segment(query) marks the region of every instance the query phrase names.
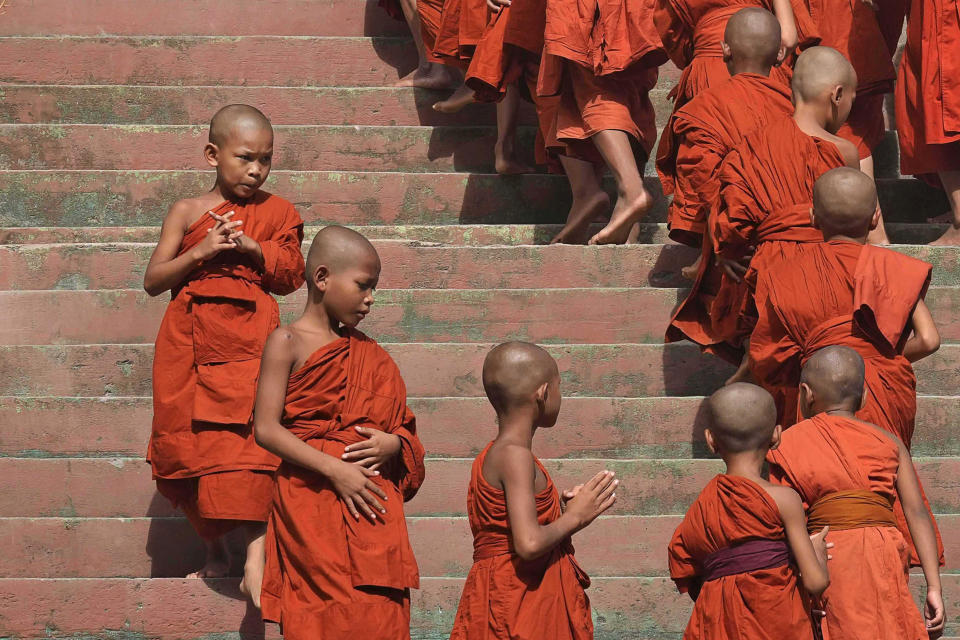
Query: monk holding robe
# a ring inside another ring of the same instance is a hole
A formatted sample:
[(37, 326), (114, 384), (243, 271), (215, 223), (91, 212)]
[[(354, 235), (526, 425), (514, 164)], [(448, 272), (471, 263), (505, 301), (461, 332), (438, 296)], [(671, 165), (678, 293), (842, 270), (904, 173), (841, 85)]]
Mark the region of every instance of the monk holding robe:
[[(803, 368), (800, 389), (800, 407), (805, 420), (785, 431), (779, 448), (768, 453), (771, 481), (797, 490), (808, 512), (808, 529), (815, 532), (828, 525), (835, 547), (830, 565), (831, 585), (825, 593), (826, 637), (848, 640), (926, 640), (941, 635), (945, 618), (934, 528), (924, 503), (909, 450), (894, 434), (857, 419), (854, 415), (864, 399), (864, 360), (849, 347), (833, 346), (814, 353)], [(920, 558), (927, 589), (923, 616), (918, 610), (908, 584), (908, 545), (897, 528), (892, 506), (895, 499), (900, 501)]]
[(307, 258), (308, 300), (302, 317), (270, 334), (264, 352), (255, 419), (256, 442), (282, 459), (276, 475), (276, 493), (268, 527), (262, 601), (264, 619), (279, 623), (286, 639), (410, 638), (410, 589), (419, 587), (418, 569), (408, 538), (402, 503), (415, 495), (424, 478), (424, 450), (416, 434), (415, 419), (406, 404), (406, 388), (395, 363), (378, 344), (354, 328), (370, 310), (381, 267), (376, 250), (362, 234), (332, 225), (321, 230), (314, 239)]
[(744, 380), (748, 372), (743, 343), (752, 330), (754, 319), (751, 291), (757, 273), (782, 260), (792, 261), (805, 251), (805, 245), (822, 240), (822, 234), (812, 227), (809, 216), (814, 180), (830, 169), (842, 166), (858, 166), (856, 151), (852, 144), (834, 135), (848, 113), (855, 94), (856, 76), (850, 64), (835, 50), (825, 47), (812, 47), (799, 56), (792, 81), (795, 106), (793, 117), (772, 117), (765, 126), (747, 134), (727, 156), (720, 168), (720, 209), (709, 231), (717, 259), (705, 251), (693, 288), (675, 313), (666, 335), (668, 342), (685, 338), (741, 367), (730, 381)]
[(708, 401), (711, 422), (705, 433), (709, 449), (723, 458), (727, 471), (714, 477), (699, 495), (676, 530), (668, 548), (670, 574), (681, 593), (688, 593), (696, 603), (683, 640), (738, 640), (745, 637), (768, 640), (814, 640), (813, 625), (819, 626), (820, 617), (812, 617), (811, 597), (817, 599), (830, 583), (827, 571), (827, 526), (808, 538), (803, 507), (795, 490), (771, 484), (762, 475), (765, 454), (780, 443), (781, 431), (772, 397), (760, 387), (747, 383), (735, 383), (715, 392)]
[(493, 348), (484, 361), (482, 376), (485, 391), (496, 413), (499, 429), (497, 437), (487, 445), (473, 463), (467, 499), (468, 516), (474, 539), (474, 563), (466, 579), (450, 639), (455, 640), (525, 640), (539, 638), (554, 640), (592, 640), (593, 630), (589, 601), (584, 590), (591, 582), (575, 560), (570, 536), (586, 526), (615, 503), (618, 482), (610, 471), (601, 471), (584, 484), (559, 494), (545, 468), (531, 452), (532, 440), (537, 429), (554, 427), (561, 405), (560, 378), (555, 360), (539, 346), (522, 342), (509, 342)]
[(242, 525), (247, 544), (243, 589), (258, 604), (263, 562), (263, 537), (273, 495), (272, 474), (279, 461), (255, 444), (252, 428), (252, 411), (262, 348), (270, 332), (279, 325), (278, 305), (270, 294), (289, 295), (303, 284), (302, 220), (290, 202), (260, 190), (270, 171), (273, 151), (273, 131), (267, 118), (254, 107), (229, 104), (212, 118), (204, 156), (218, 174), (210, 192), (174, 203), (163, 223), (160, 239), (145, 272), (144, 288), (152, 297), (171, 290), (171, 299), (157, 336), (153, 369), (154, 416), (148, 455), (159, 492), (181, 508), (207, 546), (207, 564), (189, 577), (220, 577), (228, 574), (230, 562), (220, 536)]

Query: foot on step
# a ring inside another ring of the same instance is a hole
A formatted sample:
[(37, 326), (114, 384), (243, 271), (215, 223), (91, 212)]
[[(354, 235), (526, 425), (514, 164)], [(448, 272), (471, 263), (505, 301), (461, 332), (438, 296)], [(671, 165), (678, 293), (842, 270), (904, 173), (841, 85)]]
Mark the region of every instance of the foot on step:
[(611, 244), (623, 244), (628, 240), (632, 228), (647, 212), (653, 205), (652, 197), (644, 188), (638, 195), (631, 197), (619, 196), (609, 223), (589, 240), (588, 244), (592, 245)]
[(474, 91), (465, 85), (461, 85), (449, 98), (435, 103), (432, 108), (436, 111), (449, 114), (457, 113), (465, 107), (474, 102)]
[(606, 212), (610, 203), (609, 196), (604, 192), (598, 192), (586, 197), (574, 198), (565, 225), (553, 238), (550, 244), (585, 244), (588, 239), (588, 231), (591, 223)]
[(396, 82), (393, 86), (400, 87), (412, 87), (433, 90), (449, 90), (459, 86), (460, 80), (457, 75), (443, 65), (436, 63), (427, 63), (427, 65), (419, 67)]

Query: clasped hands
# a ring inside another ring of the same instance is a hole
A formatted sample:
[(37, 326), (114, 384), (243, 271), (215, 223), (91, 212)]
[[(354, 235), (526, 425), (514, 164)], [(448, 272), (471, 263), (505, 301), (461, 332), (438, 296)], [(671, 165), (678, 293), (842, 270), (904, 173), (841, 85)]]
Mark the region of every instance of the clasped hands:
[(380, 475), (379, 467), (400, 453), (401, 443), (399, 436), (371, 428), (356, 426), (355, 431), (367, 439), (348, 445), (328, 476), (334, 489), (353, 517), (359, 521), (361, 512), (372, 521), (376, 521), (378, 512), (382, 515), (386, 510), (379, 500), (387, 502), (387, 494), (371, 479)]

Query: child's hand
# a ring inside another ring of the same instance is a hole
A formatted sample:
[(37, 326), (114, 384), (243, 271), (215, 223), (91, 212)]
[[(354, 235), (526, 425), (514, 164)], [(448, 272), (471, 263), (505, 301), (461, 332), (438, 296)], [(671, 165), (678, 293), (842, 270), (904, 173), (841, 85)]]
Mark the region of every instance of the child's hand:
[(349, 445), (345, 448), (342, 459), (348, 462), (353, 462), (372, 471), (377, 469), (383, 464), (394, 457), (401, 449), (400, 437), (379, 430), (365, 427), (355, 427), (356, 431), (367, 438), (367, 440)]
[(361, 510), (372, 521), (376, 520), (375, 510), (385, 514), (385, 509), (374, 496), (378, 496), (386, 501), (388, 496), (374, 483), (369, 478), (378, 476), (379, 473), (351, 463), (337, 461), (333, 471), (327, 475), (334, 489), (355, 519), (359, 519)]
[(833, 557), (829, 554), (828, 550), (834, 547), (834, 543), (826, 543), (826, 537), (829, 532), (829, 525), (825, 525), (820, 532), (810, 536), (811, 541), (818, 561), (822, 566), (826, 567), (827, 563)]
[(605, 470), (598, 473), (578, 490), (567, 502), (566, 513), (573, 515), (581, 528), (586, 526), (615, 503), (616, 499), (615, 489), (619, 484), (619, 480), (615, 480), (613, 472)]
[(934, 591), (928, 590), (926, 598), (926, 604), (924, 610), (924, 614), (928, 636), (933, 640), (940, 637), (943, 632), (945, 617), (942, 595), (939, 591)]
[(735, 282), (740, 283), (748, 270), (753, 254), (753, 248), (751, 247), (749, 253), (737, 259), (730, 259), (717, 256), (714, 263), (722, 270), (724, 274)]
[(242, 221), (231, 222), (230, 218), (235, 214), (231, 211), (223, 216), (216, 215), (211, 212), (208, 214), (216, 220), (215, 225), (208, 228), (206, 237), (193, 249), (194, 259), (200, 261), (207, 260), (215, 256), (223, 250), (232, 249), (236, 247), (230, 236), (234, 229), (240, 225)]
[(571, 489), (565, 490), (561, 493), (561, 497), (562, 505), (565, 509), (566, 503), (573, 499), (585, 485), (581, 484), (577, 485)]
[(494, 13), (498, 13), (502, 7), (509, 7), (511, 3), (511, 0), (486, 0), (487, 5), (490, 10)]

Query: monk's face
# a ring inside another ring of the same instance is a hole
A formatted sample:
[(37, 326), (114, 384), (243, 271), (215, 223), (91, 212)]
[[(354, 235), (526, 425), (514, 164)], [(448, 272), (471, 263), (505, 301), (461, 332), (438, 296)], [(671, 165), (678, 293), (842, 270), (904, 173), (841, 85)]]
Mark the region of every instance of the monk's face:
[(375, 252), (367, 252), (351, 264), (343, 266), (327, 274), (322, 283), (318, 283), (323, 294), (322, 302), (329, 316), (339, 321), (342, 325), (352, 328), (356, 327), (370, 311), (374, 301), (374, 294), (379, 278), (381, 268), (379, 258)]
[(273, 131), (264, 127), (239, 125), (234, 127), (226, 138), (220, 145), (208, 144), (205, 151), (208, 163), (217, 169), (218, 183), (223, 193), (241, 199), (250, 198), (261, 187), (269, 174), (272, 163), (273, 149)]

